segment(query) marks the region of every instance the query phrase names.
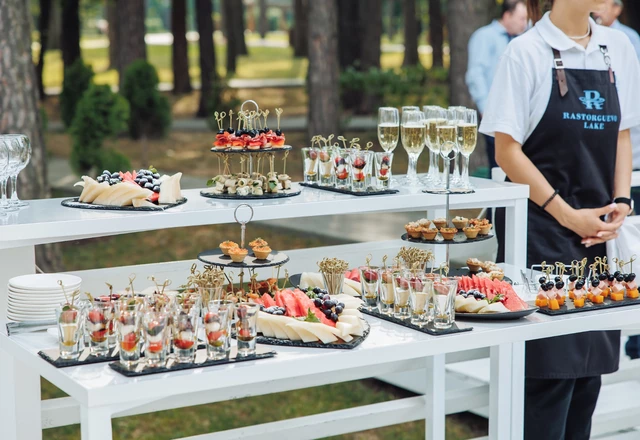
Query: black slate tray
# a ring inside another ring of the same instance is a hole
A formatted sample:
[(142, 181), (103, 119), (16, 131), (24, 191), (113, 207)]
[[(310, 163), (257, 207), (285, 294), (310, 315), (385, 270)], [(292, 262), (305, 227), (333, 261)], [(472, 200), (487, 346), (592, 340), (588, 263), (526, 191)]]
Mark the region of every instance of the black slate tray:
[[(88, 347), (83, 350), (78, 359), (59, 359), (59, 349), (57, 348), (43, 350), (38, 352), (39, 356), (57, 368), (63, 368), (90, 364), (108, 362), (119, 361), (119, 354), (118, 347), (115, 347), (109, 350), (106, 356), (95, 356), (90, 354), (90, 350)], [(205, 344), (199, 344), (198, 349), (206, 348)], [(141, 352), (141, 357), (144, 358), (144, 351)]]
[(197, 258), (204, 263), (221, 267), (240, 268), (261, 268), (281, 266), (285, 264), (289, 261), (289, 257), (285, 254), (277, 251), (272, 251), (268, 258), (263, 260), (255, 258), (255, 256), (250, 252), (242, 263), (236, 263), (231, 260), (231, 257), (225, 255), (218, 249), (214, 249), (205, 251), (199, 254)]
[(438, 190), (434, 190), (426, 189), (422, 191), (424, 193), (436, 195), (456, 195), (471, 194), (475, 193), (475, 190), (471, 189), (453, 189), (445, 190), (447, 189)]
[[(471, 277), (472, 275), (476, 275), (476, 278), (479, 273), (483, 273), (482, 271), (480, 272), (471, 272), (468, 268), (464, 267), (465, 268), (461, 268), (451, 269), (448, 274), (451, 276), (459, 277), (464, 276)], [(513, 285), (513, 280), (506, 276), (504, 276), (503, 281)], [(427, 268), (426, 272), (429, 272), (431, 268)], [(434, 271), (435, 273), (435, 268)]]
[(321, 342), (315, 342), (307, 343), (300, 341), (285, 340), (267, 337), (258, 334), (257, 343), (261, 344), (270, 345), (289, 347), (319, 348), (326, 349), (353, 349), (360, 345), (370, 333), (370, 326), (365, 320), (365, 328), (362, 336), (356, 337), (349, 342), (346, 342), (325, 344)]
[(369, 196), (382, 195), (395, 194), (399, 192), (399, 190), (395, 189), (379, 190), (375, 189), (370, 191), (357, 192), (349, 190), (313, 184), (301, 182), (299, 185), (306, 187), (322, 190), (344, 194), (356, 196)]
[(211, 147), (211, 152), (221, 154), (253, 154), (275, 152), (288, 151), (292, 150), (292, 146), (288, 145), (284, 145), (283, 147), (277, 148), (271, 147), (267, 149), (249, 150), (251, 149), (234, 150), (230, 148), (224, 149), (216, 149), (215, 147)]
[(370, 311), (360, 307), (360, 311), (365, 314), (412, 329), (424, 333), (434, 336), (439, 336), (459, 333), (471, 331), (472, 327), (459, 328), (455, 322), (450, 329), (436, 329), (432, 324), (422, 327), (417, 326), (410, 323), (410, 319), (403, 320), (387, 315), (383, 314), (376, 310)]
[(518, 311), (514, 311), (501, 313), (485, 314), (473, 313), (469, 313), (455, 312), (456, 319), (465, 320), (490, 321), (495, 321), (516, 320), (530, 315), (534, 313), (540, 309), (537, 307), (532, 307), (526, 310)]
[(271, 358), (277, 355), (275, 351), (259, 348), (256, 349), (256, 355), (248, 357), (237, 357), (237, 347), (231, 347), (231, 352), (228, 359), (214, 361), (206, 359), (206, 350), (201, 349), (196, 352), (196, 361), (193, 363), (168, 363), (169, 367), (148, 367), (142, 362), (138, 364), (134, 370), (130, 370), (124, 367), (118, 362), (109, 363), (110, 368), (119, 373), (127, 377), (135, 377), (177, 371), (213, 366), (256, 360)]
[(275, 199), (293, 197), (301, 194), (301, 190), (290, 190), (282, 190), (284, 191), (273, 194), (254, 195), (240, 196), (236, 194), (216, 194), (206, 193), (204, 190), (200, 192), (200, 196), (207, 198), (215, 199), (238, 200), (252, 200)]
[[(594, 304), (585, 298), (585, 303), (584, 307), (580, 308), (575, 307), (572, 300), (567, 297), (564, 305), (559, 308), (559, 310), (552, 310), (547, 307), (538, 309), (538, 312), (550, 316), (556, 316), (577, 313), (587, 312), (613, 308), (623, 307), (627, 306), (640, 305), (640, 299), (628, 299), (626, 298), (621, 301), (613, 301), (609, 298), (605, 298), (603, 304)], [(531, 302), (528, 303), (533, 306), (535, 305), (535, 301)]]
[(183, 198), (172, 204), (163, 204), (156, 207), (140, 207), (136, 208), (132, 206), (119, 206), (97, 205), (89, 203), (79, 202), (77, 197), (71, 198), (61, 201), (61, 205), (67, 207), (79, 209), (98, 210), (123, 211), (128, 212), (153, 212), (162, 211), (185, 204), (187, 202), (187, 198)]
[(433, 244), (437, 245), (444, 244), (448, 244), (452, 245), (457, 244), (465, 244), (479, 242), (487, 240), (494, 236), (491, 234), (483, 236), (479, 235), (474, 239), (468, 239), (463, 232), (458, 231), (452, 240), (445, 241), (439, 232), (435, 240), (429, 240), (410, 238), (407, 233), (403, 234), (401, 237), (402, 240), (407, 241), (412, 243), (427, 244)]

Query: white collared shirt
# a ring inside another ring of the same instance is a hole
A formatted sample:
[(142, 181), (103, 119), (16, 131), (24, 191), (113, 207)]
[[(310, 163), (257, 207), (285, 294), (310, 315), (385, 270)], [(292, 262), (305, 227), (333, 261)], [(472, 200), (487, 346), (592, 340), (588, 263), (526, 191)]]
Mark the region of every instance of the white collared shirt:
[(592, 30), (592, 37), (586, 49), (568, 37), (552, 23), (548, 12), (533, 28), (511, 42), (502, 57), (494, 79), (480, 129), (482, 133), (492, 136), (497, 132), (508, 134), (519, 143), (523, 144), (533, 132), (545, 113), (550, 97), (553, 78), (553, 58), (552, 47), (560, 50), (565, 68), (574, 69), (607, 70), (603, 55), (600, 50), (600, 45), (607, 46), (616, 79), (622, 114), (621, 119), (620, 131), (640, 125), (640, 64), (628, 37), (620, 31), (600, 26), (590, 19)]

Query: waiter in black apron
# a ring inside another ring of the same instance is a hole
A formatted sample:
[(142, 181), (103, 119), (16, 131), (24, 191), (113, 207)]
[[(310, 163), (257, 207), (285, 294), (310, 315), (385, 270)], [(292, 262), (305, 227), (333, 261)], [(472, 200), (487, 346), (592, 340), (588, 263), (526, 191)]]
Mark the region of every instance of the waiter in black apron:
[[(631, 151), (629, 128), (640, 123), (640, 111), (636, 109), (640, 100), (640, 69), (629, 41), (623, 34), (596, 25), (589, 15), (604, 5), (604, 0), (555, 0), (550, 13), (541, 17), (540, 0), (528, 0), (530, 17), (536, 24), (532, 29), (511, 43), (501, 59), (480, 131), (496, 137), (496, 160), (511, 181), (530, 185), (527, 264), (538, 264), (543, 261), (568, 263), (587, 257), (590, 262), (606, 255), (605, 242), (617, 236), (617, 231), (630, 211)], [(525, 419), (525, 440), (589, 439), (591, 420), (601, 385), (601, 375), (616, 371), (619, 363), (620, 331), (596, 331), (532, 341), (526, 344)]]

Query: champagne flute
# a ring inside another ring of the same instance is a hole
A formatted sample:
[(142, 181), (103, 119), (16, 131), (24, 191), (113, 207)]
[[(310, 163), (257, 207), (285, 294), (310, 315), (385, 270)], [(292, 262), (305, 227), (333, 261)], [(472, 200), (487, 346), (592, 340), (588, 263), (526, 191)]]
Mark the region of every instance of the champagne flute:
[(430, 162), (427, 180), (428, 184), (437, 185), (440, 180), (439, 161), (439, 147), (437, 141), (437, 134), (436, 130), (437, 126), (446, 124), (446, 117), (445, 110), (437, 106), (424, 106), (423, 110), (425, 117), (425, 142), (430, 154)]
[[(446, 123), (437, 127), (436, 129), (437, 135), (437, 139), (440, 155), (444, 158), (451, 158), (451, 154), (457, 152), (457, 122), (454, 110), (445, 110), (446, 118)], [(445, 189), (449, 189), (451, 182), (449, 175), (449, 182), (447, 182), (447, 174), (451, 168), (447, 169), (450, 165), (450, 160), (445, 160)], [(446, 187), (448, 183), (449, 188)]]
[(378, 113), (378, 140), (383, 150), (388, 153), (393, 152), (397, 146), (399, 138), (399, 113), (397, 108), (387, 107), (380, 107)]
[(424, 134), (425, 130), (423, 114), (421, 111), (410, 110), (402, 112), (402, 121), (401, 136), (403, 146), (409, 157), (409, 164), (407, 174), (407, 181), (410, 186), (415, 186), (418, 184), (417, 169), (418, 158), (424, 149)]
[[(455, 187), (460, 186), (461, 180), (458, 157), (459, 151), (457, 147), (461, 140), (458, 138), (455, 151), (456, 155), (454, 159), (452, 159), (454, 169), (451, 182)], [(459, 123), (464, 122), (466, 107), (462, 106), (450, 106), (449, 109), (454, 112), (454, 119), (456, 122), (456, 127)]]
[(462, 166), (462, 186), (466, 189), (473, 189), (469, 179), (469, 160), (470, 156), (475, 150), (477, 143), (477, 135), (478, 125), (477, 110), (467, 109), (464, 115), (464, 122), (459, 124), (458, 125), (458, 139), (460, 152), (463, 157)]

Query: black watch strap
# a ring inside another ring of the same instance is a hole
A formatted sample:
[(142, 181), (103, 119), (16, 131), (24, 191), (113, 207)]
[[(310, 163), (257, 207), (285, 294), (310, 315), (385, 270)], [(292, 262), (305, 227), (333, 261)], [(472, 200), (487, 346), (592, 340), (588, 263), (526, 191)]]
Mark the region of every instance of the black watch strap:
[(630, 208), (632, 210), (634, 209), (634, 205), (632, 199), (630, 198), (623, 197), (619, 197), (614, 199), (614, 203), (619, 204), (627, 204)]

